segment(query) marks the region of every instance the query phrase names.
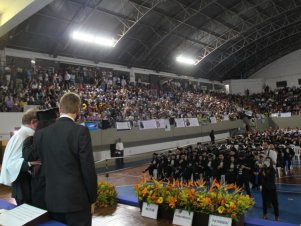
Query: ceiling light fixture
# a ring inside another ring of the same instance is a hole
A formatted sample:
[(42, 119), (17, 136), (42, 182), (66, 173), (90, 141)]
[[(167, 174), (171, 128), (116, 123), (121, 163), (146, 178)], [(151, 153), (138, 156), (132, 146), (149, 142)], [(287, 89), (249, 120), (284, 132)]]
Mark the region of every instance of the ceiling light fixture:
[(181, 55), (180, 55), (176, 57), (176, 61), (182, 63), (190, 65), (196, 65), (198, 63), (197, 60), (192, 58)]
[(77, 31), (74, 31), (71, 35), (71, 37), (75, 40), (81, 41), (83, 42), (95, 44), (110, 47), (115, 47), (116, 43), (116, 40), (99, 36), (94, 35)]

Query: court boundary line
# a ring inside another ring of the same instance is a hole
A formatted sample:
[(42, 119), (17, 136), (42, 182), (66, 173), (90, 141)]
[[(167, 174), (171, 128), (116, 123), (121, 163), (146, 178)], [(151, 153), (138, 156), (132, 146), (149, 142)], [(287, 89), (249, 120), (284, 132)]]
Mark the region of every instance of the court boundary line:
[(140, 167), (144, 165), (149, 165), (149, 163), (145, 163), (145, 164), (138, 166), (127, 167), (125, 168), (113, 170), (105, 172), (98, 173), (98, 175), (105, 175), (107, 173), (111, 174), (117, 172), (124, 170), (132, 169)]
[(141, 178), (141, 176), (139, 176), (128, 174), (120, 173), (116, 173), (113, 175), (121, 176), (125, 176), (126, 178), (126, 176), (130, 177)]
[(276, 185), (290, 185), (297, 186), (301, 186), (301, 184), (297, 184), (283, 183), (276, 183)]

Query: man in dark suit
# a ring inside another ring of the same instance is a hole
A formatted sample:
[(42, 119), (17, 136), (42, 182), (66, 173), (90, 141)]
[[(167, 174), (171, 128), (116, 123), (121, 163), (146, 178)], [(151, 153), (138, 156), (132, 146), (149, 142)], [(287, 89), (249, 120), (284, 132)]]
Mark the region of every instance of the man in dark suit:
[(53, 124), (39, 131), (36, 134), (34, 141), (35, 148), (39, 151), (42, 163), (42, 168), (44, 172), (46, 180), (45, 195), (45, 200), (47, 209), (53, 219), (60, 221), (70, 226), (91, 226), (93, 204), (96, 200), (97, 194), (97, 177), (94, 162), (90, 134), (87, 128), (81, 125), (77, 125), (74, 121), (80, 110), (81, 102), (79, 96), (74, 93), (66, 93), (60, 100), (60, 118)]

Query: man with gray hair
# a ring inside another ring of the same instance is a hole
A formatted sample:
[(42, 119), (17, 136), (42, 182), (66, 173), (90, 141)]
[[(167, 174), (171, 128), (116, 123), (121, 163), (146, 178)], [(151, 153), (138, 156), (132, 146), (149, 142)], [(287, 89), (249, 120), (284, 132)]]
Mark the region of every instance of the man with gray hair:
[(30, 203), (30, 181), (29, 168), (33, 165), (37, 165), (41, 163), (39, 161), (25, 162), (22, 156), (22, 149), (24, 140), (28, 137), (33, 135), (37, 125), (37, 115), (36, 117), (37, 109), (30, 109), (25, 112), (22, 118), (22, 125), (20, 129), (12, 136), (7, 145), (5, 150), (0, 178), (0, 183), (8, 186), (12, 186), (12, 197), (16, 199), (17, 204), (20, 205), (24, 203)]

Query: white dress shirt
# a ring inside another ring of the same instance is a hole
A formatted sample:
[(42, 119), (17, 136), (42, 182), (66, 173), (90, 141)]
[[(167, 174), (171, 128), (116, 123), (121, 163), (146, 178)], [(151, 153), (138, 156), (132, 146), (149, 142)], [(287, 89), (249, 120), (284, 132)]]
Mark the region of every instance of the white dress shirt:
[(26, 138), (30, 136), (33, 136), (34, 132), (34, 130), (28, 127), (22, 125), (15, 135), (13, 135), (11, 139), (9, 141), (6, 147), (3, 159), (2, 168), (0, 178), (0, 183), (6, 185), (11, 186), (12, 182), (14, 182), (18, 176), (22, 165), (24, 160), (23, 156), (22, 158), (22, 153), (23, 143)]

